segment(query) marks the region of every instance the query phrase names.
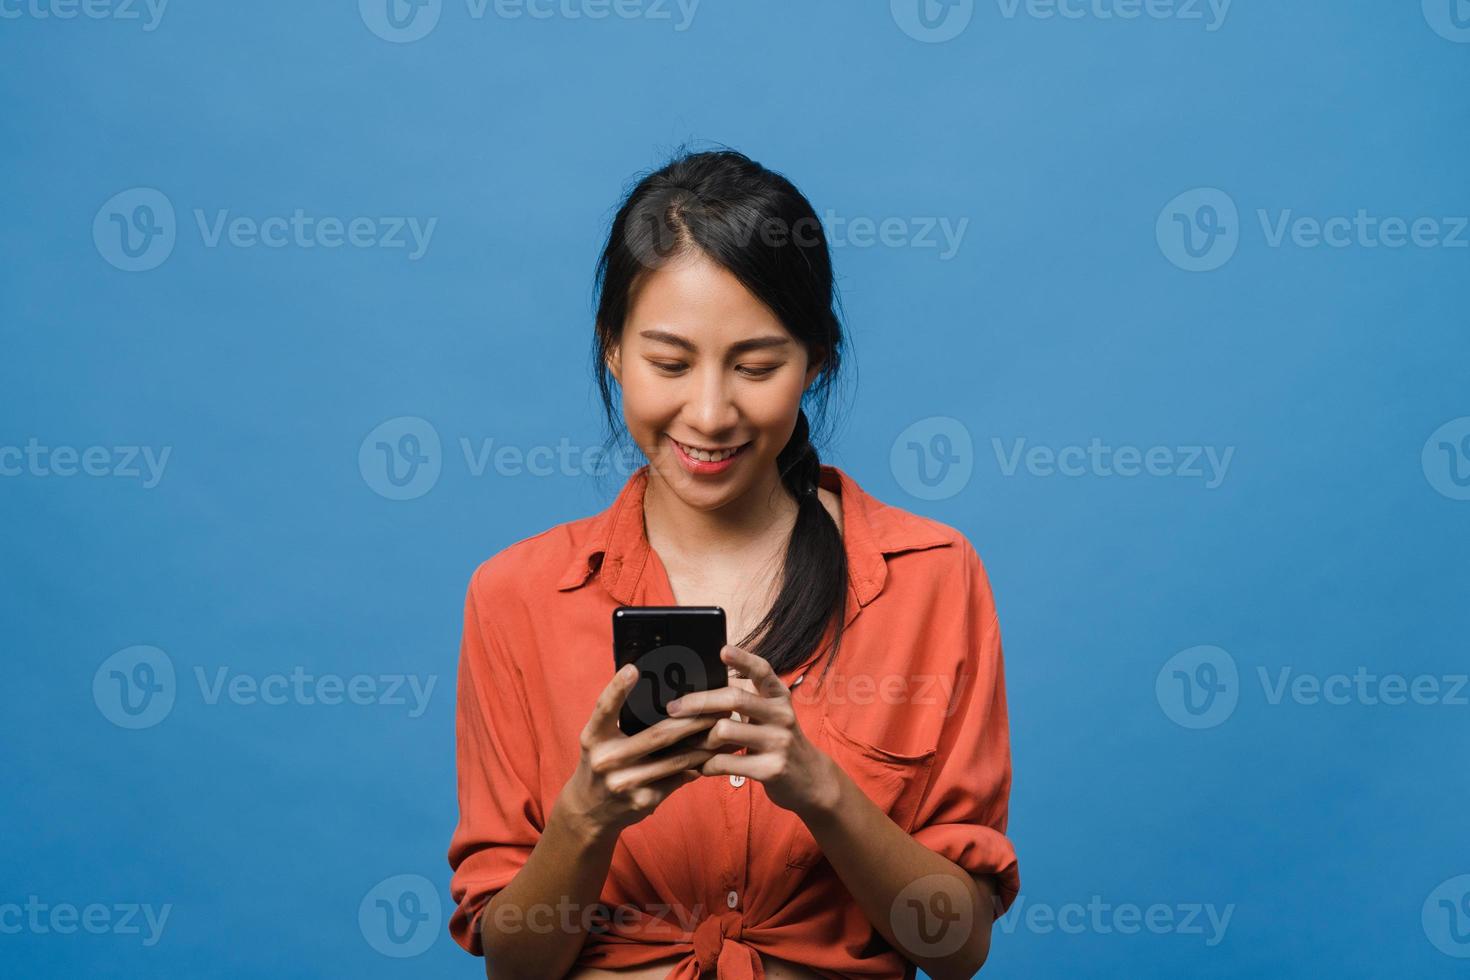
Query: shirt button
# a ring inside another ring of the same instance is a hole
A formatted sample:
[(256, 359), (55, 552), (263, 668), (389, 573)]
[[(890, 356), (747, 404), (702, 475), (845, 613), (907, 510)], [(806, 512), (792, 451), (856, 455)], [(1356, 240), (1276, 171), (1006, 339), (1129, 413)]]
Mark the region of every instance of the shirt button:
[(795, 679), (791, 685), (791, 689), (801, 684), (804, 678), (804, 674), (799, 676)]
[(746, 778), (742, 775), (730, 775), (729, 780), (731, 785), (738, 788), (744, 784)]
[(736, 891), (732, 890), (727, 893), (727, 906), (732, 909), (734, 909), (738, 903), (738, 895)]

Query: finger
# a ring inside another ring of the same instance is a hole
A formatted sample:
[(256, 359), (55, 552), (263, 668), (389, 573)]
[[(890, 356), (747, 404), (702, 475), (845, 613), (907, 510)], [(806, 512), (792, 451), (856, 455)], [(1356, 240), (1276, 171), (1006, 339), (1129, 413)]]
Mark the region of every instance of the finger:
[(669, 716), (681, 718), (698, 714), (719, 713), (726, 715), (733, 711), (759, 722), (772, 722), (778, 720), (786, 709), (782, 701), (774, 698), (765, 698), (735, 685), (707, 691), (692, 692), (683, 696), (668, 704)]
[[(680, 739), (661, 750), (656, 754), (670, 755), (675, 753), (697, 748), (713, 750), (719, 750), (720, 746), (710, 744), (708, 736), (709, 729), (703, 729)], [(651, 753), (644, 758), (651, 757), (655, 754)]]
[(666, 751), (667, 755), (694, 749), (702, 750), (710, 753), (729, 752), (739, 752), (744, 750), (744, 746), (733, 742), (723, 736), (717, 738), (707, 733), (696, 736), (692, 736)]
[(644, 730), (631, 736), (613, 738), (609, 747), (599, 756), (598, 770), (608, 772), (632, 764), (644, 757), (665, 749), (681, 740), (704, 731), (713, 726), (719, 719), (708, 715), (674, 719), (664, 719)]
[(728, 644), (721, 650), (721, 659), (727, 664), (736, 668), (741, 675), (751, 680), (760, 696), (768, 698), (778, 697), (783, 694), (789, 694), (789, 690), (773, 669), (767, 660), (738, 646)]
[(600, 693), (586, 726), (589, 732), (605, 737), (609, 737), (619, 732), (617, 719), (627, 695), (633, 688), (638, 680), (639, 672), (637, 666), (629, 663), (616, 672), (613, 677)]
[(679, 774), (692, 769), (697, 769), (714, 753), (705, 750), (695, 749), (625, 767), (609, 774), (604, 782), (610, 792), (621, 794), (652, 784), (671, 775)]
[(718, 732), (713, 728), (694, 744), (717, 753), (721, 751), (736, 751), (742, 748), (755, 752), (771, 752), (779, 749), (787, 737), (780, 728), (770, 725), (753, 724), (726, 719), (718, 727)]
[(768, 763), (760, 756), (739, 755), (727, 753), (715, 753), (703, 763), (699, 770), (702, 776), (714, 776), (739, 775), (763, 781), (769, 776)]
[(650, 784), (650, 788), (659, 794), (661, 800), (666, 798), (681, 787), (702, 778), (701, 774), (695, 769), (691, 769), (669, 776)]

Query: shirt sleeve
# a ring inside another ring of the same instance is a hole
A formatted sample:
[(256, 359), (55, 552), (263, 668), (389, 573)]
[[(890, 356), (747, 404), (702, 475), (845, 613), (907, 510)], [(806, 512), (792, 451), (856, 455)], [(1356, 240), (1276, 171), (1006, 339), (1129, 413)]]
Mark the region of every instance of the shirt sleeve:
[(970, 873), (993, 875), (1000, 903), (997, 917), (1010, 907), (1020, 889), (1016, 852), (1006, 833), (1011, 775), (1008, 716), (1005, 695), (1001, 639), (988, 577), (972, 544), (964, 540), (963, 603), (957, 620), (945, 616), (945, 626), (956, 630), (955, 639), (963, 645), (951, 699), (944, 707), (949, 713), (943, 724), (931, 777), (915, 817), (913, 837)]
[(546, 826), (537, 787), (538, 757), (522, 679), (496, 628), (495, 605), (511, 593), (495, 586), (491, 560), (477, 568), (467, 591), (457, 684), (456, 723), (456, 758), (459, 818), (447, 855), (452, 872), (450, 891), (456, 906), (449, 923), (452, 938), (474, 955), (483, 955), (479, 932), (479, 915), (495, 892), (506, 885), (525, 864)]

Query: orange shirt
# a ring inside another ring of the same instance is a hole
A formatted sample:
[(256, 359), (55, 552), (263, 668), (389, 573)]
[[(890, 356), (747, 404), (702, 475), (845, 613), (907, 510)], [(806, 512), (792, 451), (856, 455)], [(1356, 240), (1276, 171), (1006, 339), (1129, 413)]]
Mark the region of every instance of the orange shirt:
[[(1001, 641), (988, 578), (976, 551), (960, 531), (869, 497), (842, 469), (823, 465), (820, 485), (840, 493), (850, 578), (843, 643), (824, 680), (816, 654), (780, 677), (791, 690), (800, 726), (900, 828), (968, 872), (996, 874), (1003, 912), (1020, 890), (1015, 851), (1005, 835), (1011, 774)], [(479, 566), (469, 583), (458, 677), (457, 760), (460, 819), (450, 843), (452, 935), (468, 951), (482, 956), (477, 918), (492, 894), (512, 880), (538, 840), (552, 805), (579, 762), (579, 734), (614, 672), (610, 617), (618, 605), (675, 605), (665, 568), (647, 540), (642, 509), (648, 464), (633, 473), (609, 509), (514, 543)], [(798, 816), (771, 803), (758, 780), (710, 775), (680, 788), (619, 837), (600, 898), (608, 913), (599, 919), (545, 909), (547, 924), (566, 914), (593, 923), (575, 966), (616, 969), (686, 953), (667, 977), (688, 980), (712, 969), (727, 980), (763, 977), (759, 952), (797, 962), (830, 977), (912, 977), (915, 969), (870, 925)]]

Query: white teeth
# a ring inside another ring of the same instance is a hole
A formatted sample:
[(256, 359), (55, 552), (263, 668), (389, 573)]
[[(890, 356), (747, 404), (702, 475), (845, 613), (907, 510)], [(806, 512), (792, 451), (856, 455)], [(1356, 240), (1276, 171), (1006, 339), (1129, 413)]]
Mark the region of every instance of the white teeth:
[(680, 447), (692, 458), (700, 461), (711, 462), (718, 462), (733, 456), (742, 447), (712, 453), (680, 443)]

